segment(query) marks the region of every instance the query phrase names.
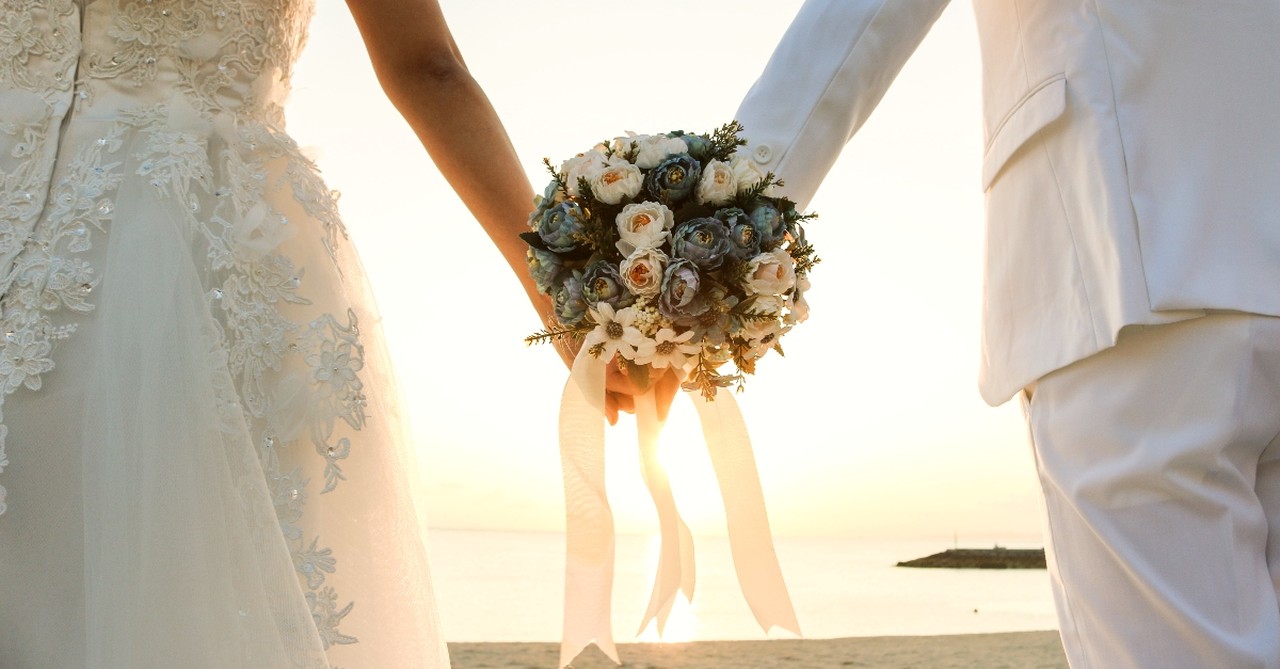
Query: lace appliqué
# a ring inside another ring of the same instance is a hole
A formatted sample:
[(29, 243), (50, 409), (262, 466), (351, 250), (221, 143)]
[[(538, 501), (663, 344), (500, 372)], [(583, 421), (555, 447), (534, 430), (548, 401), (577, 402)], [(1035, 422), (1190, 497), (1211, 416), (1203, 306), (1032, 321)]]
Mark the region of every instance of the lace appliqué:
[[(278, 252), (278, 246), (297, 232), (287, 216), (268, 205), (269, 195), (284, 188), (319, 226), (315, 229), (336, 270), (335, 239), (346, 232), (339, 223), (333, 199), (292, 141), (259, 123), (245, 122), (227, 147), (215, 153), (219, 164), (210, 164), (210, 152), (199, 136), (169, 129), (150, 132), (137, 172), (168, 198), (187, 205), (190, 225), (205, 245), (211, 268), (209, 298), (218, 320), (228, 378), (243, 407), (243, 419), (252, 430), (280, 526), (291, 552), (296, 570), (308, 590), (308, 604), (325, 645), (357, 643), (356, 637), (342, 633), (338, 626), (355, 605), (336, 606), (338, 594), (324, 579), (336, 571), (338, 558), (314, 536), (307, 536), (302, 523), (310, 483), (299, 466), (284, 470), (280, 451), (297, 447), (298, 436), (281, 424), (300, 410), (291, 403), (299, 383), (306, 387), (307, 406), (303, 410), (304, 436), (324, 461), (322, 494), (333, 491), (345, 477), (340, 463), (352, 453), (349, 437), (333, 438), (339, 421), (358, 431), (365, 423), (363, 383), (358, 375), (365, 363), (356, 314), (349, 310), (343, 321), (331, 314), (322, 314), (301, 326), (285, 312), (313, 304), (302, 293), (304, 271)], [(137, 115), (148, 123), (157, 123), (168, 114), (162, 107)]]
[(70, 79), (67, 75), (78, 54), (78, 29), (76, 9), (71, 0), (5, 0), (0, 7), (0, 89), (11, 88), (44, 94), (49, 89), (64, 90)]
[(272, 2), (241, 2), (237, 0), (114, 0), (114, 21), (107, 34), (114, 39), (111, 50), (91, 52), (85, 64), (87, 77), (95, 79), (125, 77), (139, 87), (154, 82), (161, 68), (170, 68), (179, 75), (178, 88), (193, 106), (204, 111), (234, 111), (248, 108), (278, 123), (283, 117), (282, 103), (294, 61), (306, 41), (306, 28), (313, 11), (313, 4), (296, 0), (276, 0)]
[[(55, 128), (67, 110), (71, 75), (78, 52), (78, 13), (70, 0), (6, 0), (0, 7), (0, 154), (0, 295), (5, 295), (11, 287), (30, 280), (40, 271), (36, 264), (14, 265), (15, 258), (22, 253), (45, 204), (57, 149)], [(3, 424), (3, 397), (22, 386), (39, 388), (43, 374), (52, 369), (52, 344), (67, 333), (41, 317), (20, 318), (7, 298), (0, 302), (0, 321), (4, 334), (0, 378), (0, 475), (8, 465), (5, 446), (8, 430)], [(76, 288), (64, 282), (73, 275), (61, 270), (56, 277), (60, 283), (47, 287), (51, 306), (77, 302)], [(0, 515), (7, 510), (7, 490), (0, 484)], [(76, 197), (63, 186), (59, 198)]]
[[(207, 360), (213, 375), (220, 423), (229, 434), (247, 431), (255, 444), (278, 520), (325, 647), (358, 642), (339, 628), (355, 607), (340, 597), (329, 577), (336, 573), (341, 559), (304, 525), (310, 482), (301, 466), (284, 466), (281, 454), (289, 449), (311, 449), (323, 459), (318, 495), (333, 492), (346, 479), (342, 465), (354, 449), (348, 435), (365, 423), (364, 353), (356, 313), (325, 314), (306, 296), (304, 270), (281, 249), (295, 234), (315, 235), (332, 263), (324, 272), (340, 272), (336, 256), (343, 230), (333, 193), (283, 130), (283, 102), (293, 61), (303, 45), (313, 8), (309, 0), (97, 0), (92, 15), (110, 24), (89, 47), (80, 45), (79, 13), (73, 0), (4, 0), (0, 10), (0, 286), (0, 475), (9, 464), (4, 445), (3, 400), (10, 392), (37, 391), (55, 366), (59, 345), (76, 334), (78, 317), (95, 309), (91, 297), (101, 280), (86, 258), (97, 236), (107, 233), (116, 213), (116, 193), (123, 179), (143, 180), (183, 219), (205, 255), (204, 279), (213, 319)], [(104, 79), (121, 79), (139, 88), (138, 107), (105, 111), (116, 119), (98, 140), (78, 145), (52, 184), (61, 123), (73, 104), (98, 105), (96, 90)], [(0, 485), (0, 514), (5, 511), (6, 491)]]
[[(54, 369), (53, 353), (58, 343), (72, 336), (78, 326), (69, 316), (94, 310), (88, 298), (99, 281), (92, 267), (79, 256), (91, 249), (94, 232), (105, 233), (114, 215), (113, 194), (121, 179), (114, 153), (120, 150), (124, 126), (117, 126), (106, 136), (82, 148), (71, 162), (69, 170), (50, 191), (48, 214), (25, 242), (0, 281), (0, 328), (3, 333), (3, 346), (0, 361), (0, 424), (4, 397), (23, 387), (35, 392), (43, 386), (43, 375)], [(7, 429), (0, 429), (0, 460), (3, 455)]]

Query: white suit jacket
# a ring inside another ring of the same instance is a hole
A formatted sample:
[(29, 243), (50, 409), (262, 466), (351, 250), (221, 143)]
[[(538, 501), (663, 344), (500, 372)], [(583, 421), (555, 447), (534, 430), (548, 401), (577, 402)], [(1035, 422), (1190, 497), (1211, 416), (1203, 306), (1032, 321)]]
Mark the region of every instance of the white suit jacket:
[[(982, 187), (986, 193), (987, 229), (980, 390), (987, 403), (999, 404), (1042, 375), (1113, 345), (1125, 325), (1172, 322), (1220, 309), (1280, 316), (1280, 0), (974, 0), (983, 66), (985, 153), (982, 157)], [(946, 5), (946, 0), (807, 0), (738, 111), (753, 159), (786, 181), (785, 192), (804, 207), (845, 144), (872, 111), (899, 70)]]

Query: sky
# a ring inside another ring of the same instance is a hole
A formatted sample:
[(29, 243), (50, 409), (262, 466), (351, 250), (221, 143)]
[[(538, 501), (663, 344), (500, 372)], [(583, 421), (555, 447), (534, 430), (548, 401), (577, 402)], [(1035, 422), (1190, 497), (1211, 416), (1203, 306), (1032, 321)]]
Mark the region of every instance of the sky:
[[(847, 146), (808, 209), (819, 216), (806, 229), (823, 262), (811, 273), (811, 318), (785, 337), (786, 357), (766, 356), (738, 399), (749, 427), (775, 535), (943, 539), (963, 543), (1038, 541), (1041, 528), (1038, 485), (1019, 402), (989, 408), (977, 394), (982, 248), (980, 66), (973, 17), (968, 3), (953, 3), (930, 32), (867, 123)], [(425, 493), (432, 527), (540, 531), (563, 530), (563, 497), (556, 431), (557, 409), (567, 372), (550, 347), (526, 347), (522, 338), (542, 327), (510, 271), (379, 89), (343, 1), (320, 0), (309, 44), (299, 64), (288, 109), (290, 131), (315, 157), (330, 186), (342, 192), (341, 209), (373, 285), (425, 468)], [(730, 119), (801, 3), (797, 0), (717, 0), (608, 3), (565, 0), (442, 0), (441, 5), (468, 67), (493, 102), (536, 189), (546, 184), (543, 157), (557, 162), (626, 132), (710, 131)], [(678, 505), (695, 534), (724, 534), (723, 510), (692, 405), (679, 397), (661, 440)], [(608, 434), (608, 486), (619, 532), (656, 532), (656, 516), (641, 477), (632, 421), (626, 416)]]

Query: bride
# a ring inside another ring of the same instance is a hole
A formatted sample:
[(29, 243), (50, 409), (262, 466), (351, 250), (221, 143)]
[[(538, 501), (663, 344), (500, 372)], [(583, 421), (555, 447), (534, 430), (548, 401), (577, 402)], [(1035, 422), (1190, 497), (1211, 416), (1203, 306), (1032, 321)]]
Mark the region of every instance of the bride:
[[(424, 519), (411, 488), (415, 469), (392, 373), (361, 266), (339, 219), (334, 196), (284, 130), (282, 105), (312, 10), (310, 0), (5, 0), (0, 9), (0, 383), (0, 667), (7, 669), (173, 667), (447, 667), (424, 550)], [(463, 63), (435, 0), (347, 0), (383, 88), (515, 271), (539, 314), (552, 311), (524, 271), (525, 244), (518, 238), (532, 204), (532, 190), (496, 114)]]

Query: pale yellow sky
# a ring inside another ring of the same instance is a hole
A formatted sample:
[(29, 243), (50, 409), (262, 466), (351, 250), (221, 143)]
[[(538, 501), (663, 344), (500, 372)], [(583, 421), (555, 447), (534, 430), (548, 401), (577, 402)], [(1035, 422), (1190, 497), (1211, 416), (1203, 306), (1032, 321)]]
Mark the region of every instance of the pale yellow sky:
[[(820, 216), (807, 230), (824, 262), (812, 274), (812, 318), (785, 338), (787, 357), (766, 359), (738, 399), (747, 417), (775, 533), (1038, 541), (1040, 498), (1018, 403), (988, 408), (976, 393), (982, 230), (978, 51), (969, 4), (954, 3), (931, 32), (868, 123), (852, 141), (810, 207)], [(376, 85), (342, 0), (320, 0), (310, 45), (300, 64), (289, 112), (291, 130), (304, 146), (313, 146), (330, 186), (343, 192), (342, 210), (373, 282), (426, 465), (426, 492), (432, 526), (543, 530), (563, 528), (563, 502), (556, 437), (556, 413), (566, 372), (549, 348), (526, 348), (521, 339), (540, 326), (503, 263)], [(709, 131), (730, 118), (800, 4), (799, 0), (720, 0), (607, 3), (563, 0), (442, 0), (463, 56), (500, 113), (536, 188), (546, 183), (541, 158), (559, 161), (622, 132)], [(690, 405), (680, 398), (664, 437), (677, 499), (695, 533), (720, 534), (724, 529), (715, 484)], [(626, 419), (609, 434), (609, 485), (620, 532), (653, 532), (657, 522), (638, 470), (638, 454)]]

